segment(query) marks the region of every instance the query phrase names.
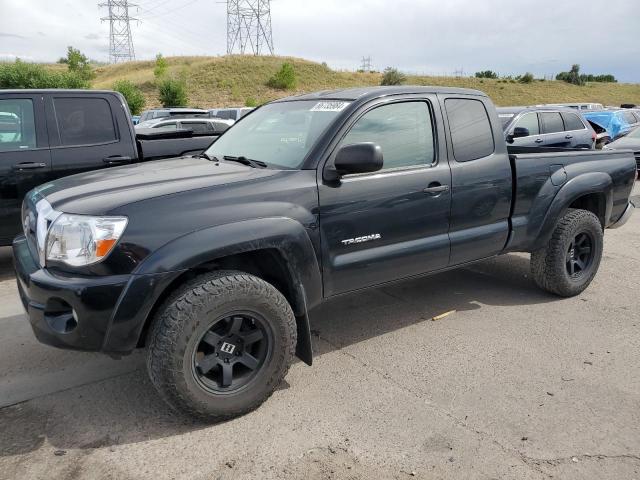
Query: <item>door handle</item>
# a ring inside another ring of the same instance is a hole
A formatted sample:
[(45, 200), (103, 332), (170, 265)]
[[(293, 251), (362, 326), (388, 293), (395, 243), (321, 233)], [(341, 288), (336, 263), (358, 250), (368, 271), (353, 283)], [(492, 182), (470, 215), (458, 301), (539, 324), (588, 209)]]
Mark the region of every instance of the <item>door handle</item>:
[(543, 140), (539, 138), (535, 140), (535, 143), (539, 143), (537, 144), (543, 143)]
[(442, 185), (438, 183), (433, 183), (423, 190), (424, 193), (427, 193), (431, 195), (436, 196), (440, 194), (449, 190), (449, 186), (447, 185)]
[(566, 134), (565, 139), (571, 139), (574, 137), (571, 135), (567, 135)]
[(19, 171), (24, 170), (30, 170), (44, 168), (47, 166), (46, 163), (32, 162), (23, 162), (25, 163), (14, 164), (12, 168)]
[(112, 156), (103, 158), (103, 162), (107, 164), (112, 165), (126, 163), (130, 163), (132, 159), (130, 156), (121, 156), (115, 155), (117, 156)]

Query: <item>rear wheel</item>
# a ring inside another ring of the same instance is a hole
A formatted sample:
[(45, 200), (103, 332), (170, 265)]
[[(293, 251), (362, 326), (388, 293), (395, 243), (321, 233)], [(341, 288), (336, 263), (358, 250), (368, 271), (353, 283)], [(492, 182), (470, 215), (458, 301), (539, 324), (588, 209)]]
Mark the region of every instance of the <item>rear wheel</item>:
[(194, 417), (210, 420), (223, 419), (243, 414), (257, 407), (272, 394), (286, 374), (294, 354), (296, 341), (296, 325), (294, 315), (287, 301), (275, 287), (254, 276), (238, 272), (223, 271), (201, 276), (188, 283), (168, 299), (158, 312), (151, 329), (147, 364), (150, 378), (162, 397), (175, 409)]
[(598, 218), (590, 211), (575, 209), (570, 209), (558, 223), (546, 247), (532, 253), (531, 258), (531, 272), (536, 283), (543, 289), (558, 295), (568, 297), (577, 295), (587, 288), (597, 273), (602, 255), (603, 245), (603, 233), (601, 224)]

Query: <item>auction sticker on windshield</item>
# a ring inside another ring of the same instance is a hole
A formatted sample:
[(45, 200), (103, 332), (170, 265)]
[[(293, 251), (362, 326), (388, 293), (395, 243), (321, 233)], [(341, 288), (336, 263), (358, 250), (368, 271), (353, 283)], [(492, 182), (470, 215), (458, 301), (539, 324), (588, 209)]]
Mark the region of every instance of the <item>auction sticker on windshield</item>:
[(329, 112), (339, 112), (345, 109), (349, 104), (349, 102), (339, 101), (321, 101), (316, 104), (310, 111), (314, 112), (318, 111)]

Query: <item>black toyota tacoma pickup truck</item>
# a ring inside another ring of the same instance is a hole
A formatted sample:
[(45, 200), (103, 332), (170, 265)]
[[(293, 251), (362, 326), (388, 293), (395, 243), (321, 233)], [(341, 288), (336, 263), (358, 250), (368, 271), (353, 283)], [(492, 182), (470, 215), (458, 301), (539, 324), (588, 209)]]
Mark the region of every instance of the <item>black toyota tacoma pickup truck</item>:
[(80, 90), (0, 90), (0, 245), (10, 245), (14, 237), (21, 231), (20, 210), (23, 198), (27, 192), (36, 186), (54, 179), (86, 171), (124, 164), (179, 156), (183, 154), (201, 152), (213, 142), (215, 135), (195, 135), (190, 131), (149, 133), (136, 137), (128, 108), (121, 94), (110, 91)]
[(622, 225), (633, 211), (629, 199), (637, 172), (631, 151), (507, 150), (499, 119), (488, 96), (473, 90), (427, 87), (386, 87), (323, 92), (279, 100), (257, 109), (217, 139), (202, 156), (158, 161), (81, 174), (47, 183), (30, 192), (23, 205), (24, 234), (15, 239), (13, 248), (20, 295), (38, 340), (57, 347), (104, 352), (118, 357), (146, 345), (150, 378), (164, 399), (175, 408), (199, 418), (226, 418), (249, 411), (265, 400), (283, 379), (295, 354), (310, 365), (312, 359), (309, 312), (326, 299), (365, 288), (450, 269), (508, 252), (531, 252), (532, 277), (540, 287), (559, 296), (576, 296), (593, 280), (602, 257), (604, 229)]

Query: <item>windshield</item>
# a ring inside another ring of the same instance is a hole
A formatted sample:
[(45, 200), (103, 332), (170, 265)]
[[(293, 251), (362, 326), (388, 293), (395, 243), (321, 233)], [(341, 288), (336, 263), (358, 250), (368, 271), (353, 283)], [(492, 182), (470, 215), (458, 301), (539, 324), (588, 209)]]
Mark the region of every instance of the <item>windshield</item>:
[(291, 169), (299, 168), (309, 151), (327, 127), (349, 103), (342, 101), (301, 101), (303, 100), (268, 104), (245, 117), (214, 142), (206, 152), (208, 156), (220, 159), (227, 157), (241, 157), (266, 163), (269, 167)]

